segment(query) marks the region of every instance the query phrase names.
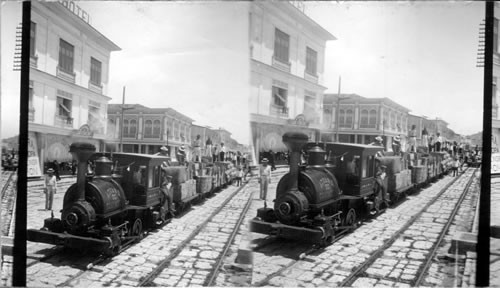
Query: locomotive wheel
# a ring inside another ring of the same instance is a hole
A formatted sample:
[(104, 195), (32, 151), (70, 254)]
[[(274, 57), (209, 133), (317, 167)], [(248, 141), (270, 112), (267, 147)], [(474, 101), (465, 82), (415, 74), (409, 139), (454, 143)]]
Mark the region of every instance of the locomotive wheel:
[(131, 230), (131, 236), (138, 236), (136, 242), (140, 241), (143, 237), (143, 229), (142, 220), (138, 218), (138, 219), (135, 220)]
[(353, 230), (356, 228), (357, 224), (357, 216), (356, 212), (354, 208), (350, 208), (344, 219), (343, 227), (344, 226), (349, 226), (353, 227), (349, 229)]

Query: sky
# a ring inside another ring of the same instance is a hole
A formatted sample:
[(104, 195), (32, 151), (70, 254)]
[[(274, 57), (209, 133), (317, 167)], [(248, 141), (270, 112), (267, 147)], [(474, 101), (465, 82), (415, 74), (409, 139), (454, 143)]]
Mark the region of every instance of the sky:
[(305, 3), (304, 12), (338, 39), (327, 42), (325, 60), (325, 81), (324, 86), (328, 87), (327, 93), (338, 93), (339, 76), (341, 79), (341, 93), (353, 93), (370, 98), (386, 97), (411, 110), (411, 114), (446, 120), (456, 133), (468, 135), (482, 131), (483, 107), (483, 69), (476, 67), (480, 23), (484, 18), (484, 4), (481, 0), (473, 3), (463, 1), (387, 2), (380, 1), (364, 2), (327, 2)]
[[(364, 2), (325, 1), (304, 3), (304, 12), (338, 39), (327, 43), (325, 61), (324, 86), (328, 87), (327, 93), (337, 93), (339, 75), (342, 79), (341, 93), (355, 93), (365, 97), (387, 97), (410, 109), (412, 114), (444, 119), (455, 132), (468, 135), (482, 130), (482, 87), (483, 69), (476, 67), (479, 27), (484, 15), (484, 3), (426, 1), (422, 2)], [(109, 87), (107, 95), (113, 99), (109, 103), (122, 103), (122, 87), (126, 85), (126, 104), (139, 103), (148, 107), (170, 107), (195, 120), (195, 124), (226, 128), (239, 143), (249, 144), (248, 101), (250, 94), (247, 2), (218, 2), (214, 1), (196, 2), (102, 2), (84, 1), (77, 4), (90, 14), (91, 25), (123, 49), (111, 54)], [(2, 2), (1, 21), (1, 48), (2, 136), (9, 137), (17, 134), (19, 113), (19, 72), (12, 72), (16, 24), (21, 20), (20, 3)]]

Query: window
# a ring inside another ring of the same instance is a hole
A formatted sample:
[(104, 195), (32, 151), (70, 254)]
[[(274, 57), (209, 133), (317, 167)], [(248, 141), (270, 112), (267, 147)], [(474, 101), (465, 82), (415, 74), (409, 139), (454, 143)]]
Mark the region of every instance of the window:
[(369, 126), (373, 128), (376, 128), (377, 125), (376, 121), (377, 123), (377, 114), (376, 110), (372, 110), (374, 109), (370, 110), (369, 115)]
[(159, 137), (160, 136), (160, 132), (161, 128), (160, 120), (155, 120), (153, 124), (153, 134), (155, 137)]
[(316, 75), (317, 73), (317, 52), (314, 50), (308, 47), (306, 49), (306, 72), (312, 75)]
[(34, 84), (33, 80), (30, 80), (29, 83), (29, 104), (28, 102), (30, 110), (33, 109), (34, 109), (33, 101), (34, 91)]
[(70, 44), (62, 39), (60, 39), (59, 60), (59, 67), (62, 71), (73, 74), (73, 68), (74, 50), (74, 46)]
[(353, 110), (349, 109), (348, 111), (347, 109), (346, 116), (346, 120), (345, 122), (347, 127), (352, 127), (353, 119)]
[(493, 77), (492, 86), (492, 108), (493, 108), (492, 112), (492, 116), (495, 120), (498, 116), (498, 111), (497, 92), (497, 77)]
[(145, 131), (144, 133), (145, 137), (151, 137), (152, 133), (152, 121), (150, 120), (146, 120), (145, 123)]
[(133, 120), (130, 120), (130, 124), (129, 131), (128, 131), (130, 136), (128, 137), (135, 137), (137, 129), (137, 121), (135, 119), (131, 119)]
[(368, 127), (368, 110), (363, 109), (361, 112), (361, 115), (360, 126), (364, 128)]
[(93, 84), (100, 86), (101, 84), (101, 62), (92, 57), (91, 58), (91, 69), (90, 82)]
[(493, 51), (494, 53), (498, 53), (498, 24), (499, 22), (497, 18), (494, 18), (494, 22), (493, 33), (494, 33), (493, 40)]
[(273, 86), (272, 88), (273, 98), (273, 104), (276, 106), (282, 107), (286, 107), (287, 105), (287, 90), (285, 89)]
[(391, 128), (394, 129), (396, 128), (396, 121), (395, 112), (392, 112), (391, 115), (390, 124), (391, 122)]
[(341, 109), (340, 111), (339, 109), (339, 117), (338, 115), (339, 119), (339, 127), (342, 127), (345, 123), (345, 110)]
[(288, 63), (289, 61), (289, 35), (283, 32), (278, 29), (275, 29), (275, 38), (274, 55), (275, 59), (279, 61), (284, 63)]
[(30, 30), (30, 55), (31, 57), (35, 57), (36, 47), (36, 23), (32, 22), (31, 21)]
[(125, 137), (128, 137), (129, 133), (129, 120), (125, 119), (123, 121), (123, 130), (122, 132)]
[(58, 96), (57, 99), (57, 110), (58, 116), (65, 118), (71, 118), (72, 100)]

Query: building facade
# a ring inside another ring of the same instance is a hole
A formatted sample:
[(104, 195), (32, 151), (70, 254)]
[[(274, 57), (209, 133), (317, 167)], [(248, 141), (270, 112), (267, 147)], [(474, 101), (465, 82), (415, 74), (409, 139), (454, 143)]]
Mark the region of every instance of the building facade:
[(495, 18), (494, 19), (494, 27), (493, 34), (494, 32), (493, 47), (493, 69), (492, 106), (492, 153), (500, 151), (500, 113), (499, 109), (500, 101), (500, 94), (498, 90), (498, 85), (500, 77), (500, 49), (499, 44), (500, 40), (499, 35), (500, 4), (500, 3), (495, 2), (494, 11)]
[(103, 149), (106, 136), (106, 118), (107, 104), (110, 99), (106, 94), (108, 88), (110, 55), (112, 51), (120, 51), (119, 47), (94, 28), (88, 23), (89, 15), (73, 2), (66, 1), (56, 2), (36, 2), (32, 2), (30, 44), (30, 74), (29, 119), (29, 176), (40, 176), (46, 162), (56, 160), (60, 162), (72, 160), (68, 150), (71, 143), (77, 141), (84, 141), (93, 143), (99, 151)]
[(388, 150), (392, 150), (392, 139), (396, 136), (400, 135), (404, 143), (408, 132), (408, 113), (410, 110), (387, 98), (366, 98), (356, 94), (325, 94), (323, 104), (323, 115), (325, 126), (321, 133), (322, 141), (336, 141), (337, 138), (339, 142), (367, 144), (374, 142), (376, 136), (382, 136), (386, 145)]
[[(116, 151), (120, 151), (120, 141), (123, 146), (123, 152), (135, 153), (152, 154), (159, 152), (162, 146), (168, 147), (170, 155), (174, 160), (180, 146), (183, 145), (190, 147), (192, 140), (192, 125), (193, 119), (171, 108), (149, 108), (139, 104), (127, 105), (124, 107), (120, 104), (108, 104), (108, 143), (110, 143), (108, 150)], [(122, 111), (123, 113), (123, 123), (122, 120)]]
[(257, 1), (250, 4), (249, 26), (251, 69), (251, 94), (249, 104), (252, 139), (257, 159), (260, 152), (272, 150), (277, 151), (286, 151), (286, 147), (282, 144), (281, 137), (286, 131), (304, 131), (313, 140), (321, 125), (322, 121), (321, 105), (323, 101), (323, 94), (326, 89), (322, 84), (324, 68), (326, 42), (336, 38), (290, 3), (285, 1)]

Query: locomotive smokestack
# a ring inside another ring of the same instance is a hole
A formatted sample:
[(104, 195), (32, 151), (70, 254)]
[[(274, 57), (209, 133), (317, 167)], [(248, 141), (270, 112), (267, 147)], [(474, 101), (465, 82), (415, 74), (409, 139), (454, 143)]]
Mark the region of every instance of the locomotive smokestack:
[(79, 142), (70, 144), (70, 153), (72, 153), (74, 159), (78, 162), (77, 183), (78, 198), (77, 201), (85, 201), (85, 181), (86, 177), (85, 175), (87, 168), (87, 163), (91, 155), (95, 153), (96, 147), (89, 143)]
[(292, 182), (291, 190), (298, 190), (298, 182), (299, 164), (301, 160), (301, 150), (304, 145), (308, 142), (308, 137), (306, 134), (298, 132), (288, 132), (283, 135), (282, 140), (287, 147), (290, 151), (290, 171)]

